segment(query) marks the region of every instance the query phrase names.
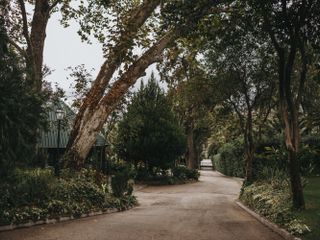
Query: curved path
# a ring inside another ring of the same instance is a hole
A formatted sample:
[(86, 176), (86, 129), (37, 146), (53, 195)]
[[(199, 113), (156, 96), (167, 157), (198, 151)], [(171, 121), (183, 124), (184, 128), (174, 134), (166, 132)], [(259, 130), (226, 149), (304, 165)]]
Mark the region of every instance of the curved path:
[(203, 240), (207, 239), (226, 240), (281, 240), (281, 237), (260, 223), (237, 206), (234, 202), (238, 195), (241, 182), (233, 178), (225, 177), (215, 172), (209, 171), (202, 171), (200, 181), (196, 183), (173, 186), (148, 187), (135, 192), (141, 205), (133, 209), (125, 212), (104, 215), (55, 224), (38, 226), (26, 229), (20, 229), (8, 232), (4, 232), (0, 233), (0, 240), (105, 240), (109, 239), (112, 240), (154, 240), (158, 239), (165, 240), (169, 239), (176, 240)]

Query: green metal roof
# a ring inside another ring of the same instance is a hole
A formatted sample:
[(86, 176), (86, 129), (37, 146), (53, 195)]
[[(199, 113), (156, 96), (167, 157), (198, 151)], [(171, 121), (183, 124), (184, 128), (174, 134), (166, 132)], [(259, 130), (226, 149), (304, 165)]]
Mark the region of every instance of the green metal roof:
[[(49, 125), (47, 131), (41, 131), (41, 137), (39, 143), (39, 148), (57, 148), (58, 124), (56, 113), (56, 109), (61, 109), (64, 111), (65, 115), (64, 119), (61, 122), (60, 135), (60, 139), (59, 148), (66, 148), (72, 127), (73, 121), (75, 117), (75, 113), (72, 110), (67, 104), (62, 101), (56, 103), (48, 102), (47, 105), (49, 110), (48, 113), (48, 119)], [(101, 133), (99, 133), (96, 138), (96, 142), (95, 142), (94, 146), (105, 146), (106, 143), (105, 139)]]

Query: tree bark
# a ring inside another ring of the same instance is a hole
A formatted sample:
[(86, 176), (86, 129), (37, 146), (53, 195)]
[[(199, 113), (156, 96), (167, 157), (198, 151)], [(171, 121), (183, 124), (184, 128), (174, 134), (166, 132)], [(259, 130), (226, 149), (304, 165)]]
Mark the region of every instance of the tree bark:
[(197, 168), (197, 162), (196, 151), (194, 143), (194, 131), (192, 127), (190, 127), (187, 132), (187, 168), (189, 169), (193, 169)]
[[(293, 203), (294, 207), (298, 209), (304, 209), (305, 205), (302, 186), (301, 181), (300, 170), (300, 166), (297, 157), (299, 149), (300, 139), (299, 123), (298, 123), (300, 100), (300, 94), (302, 94), (302, 90), (298, 93), (297, 98), (294, 98), (291, 87), (291, 82), (293, 67), (295, 59), (296, 53), (296, 48), (295, 43), (293, 43), (286, 61), (285, 60), (285, 54), (283, 49), (280, 53), (279, 60), (279, 75), (280, 107), (280, 111), (284, 127), (284, 133), (285, 143), (288, 153), (288, 163), (290, 178)], [(300, 80), (300, 84), (301, 90), (303, 87), (304, 81), (303, 76)]]
[(245, 140), (245, 151), (246, 171), (246, 184), (249, 184), (253, 182), (253, 165), (254, 153), (255, 149), (253, 139), (253, 126), (252, 111), (251, 106), (248, 106), (248, 111), (247, 116), (246, 127), (244, 136)]
[(48, 22), (50, 15), (50, 6), (48, 0), (37, 0), (35, 3), (34, 13), (31, 25), (30, 41), (32, 49), (30, 52), (33, 55), (30, 57), (33, 67), (32, 66), (33, 72), (32, 76), (33, 88), (37, 91), (35, 92), (40, 92), (42, 88), (42, 81), (43, 75), (42, 71), (43, 65), (43, 57), (44, 47), (46, 36), (46, 30)]

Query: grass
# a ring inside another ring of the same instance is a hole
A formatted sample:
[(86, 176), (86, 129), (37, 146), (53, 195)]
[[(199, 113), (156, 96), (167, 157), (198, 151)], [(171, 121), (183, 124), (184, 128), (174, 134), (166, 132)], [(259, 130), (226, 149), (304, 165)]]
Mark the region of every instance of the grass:
[(319, 240), (320, 238), (320, 177), (311, 177), (313, 178), (308, 178), (308, 183), (304, 190), (304, 193), (306, 205), (306, 210), (301, 212), (296, 213), (300, 219), (301, 219), (311, 228), (312, 232), (307, 234), (303, 236), (303, 240)]

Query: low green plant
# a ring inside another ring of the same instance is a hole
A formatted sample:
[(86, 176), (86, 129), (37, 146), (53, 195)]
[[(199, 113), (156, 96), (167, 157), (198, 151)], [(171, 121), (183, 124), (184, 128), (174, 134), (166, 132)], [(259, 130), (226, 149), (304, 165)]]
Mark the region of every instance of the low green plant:
[(200, 174), (198, 170), (194, 169), (191, 170), (187, 168), (184, 166), (177, 166), (173, 168), (172, 169), (172, 175), (177, 178), (183, 180), (189, 180), (193, 179), (194, 180), (198, 180), (200, 176)]
[(278, 180), (280, 181), (258, 181), (248, 186), (243, 187), (241, 192), (240, 199), (243, 203), (252, 209), (259, 214), (262, 215), (270, 220), (287, 229), (290, 233), (298, 235), (304, 234), (310, 231), (310, 228), (302, 221), (298, 219), (293, 209), (292, 204), (291, 197), (289, 189), (288, 181)]
[(243, 145), (241, 141), (235, 140), (233, 141), (225, 144), (220, 147), (217, 154), (213, 156), (213, 161), (214, 169), (228, 176), (243, 177), (244, 177), (245, 170), (244, 172), (245, 167), (243, 155)]
[(122, 197), (125, 195), (131, 195), (133, 191), (133, 181), (130, 181), (133, 179), (134, 175), (134, 174), (130, 168), (127, 168), (122, 171), (117, 173), (112, 177), (111, 184), (112, 191), (114, 196), (117, 197)]
[(125, 194), (120, 196), (114, 196), (110, 194), (106, 184), (106, 177), (95, 171), (84, 169), (79, 172), (72, 172), (67, 170), (61, 171), (61, 178), (56, 178), (50, 169), (39, 169), (21, 170), (15, 170), (15, 174), (11, 176), (10, 181), (0, 183), (0, 225), (15, 223), (24, 223), (30, 221), (36, 221), (48, 218), (58, 218), (62, 216), (71, 216), (78, 217), (93, 211), (104, 210), (111, 208), (124, 209), (136, 203), (135, 197), (131, 195), (133, 190), (133, 182), (128, 180)]

